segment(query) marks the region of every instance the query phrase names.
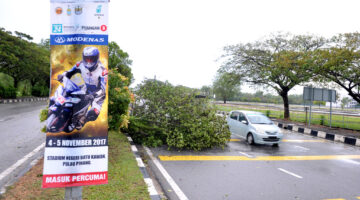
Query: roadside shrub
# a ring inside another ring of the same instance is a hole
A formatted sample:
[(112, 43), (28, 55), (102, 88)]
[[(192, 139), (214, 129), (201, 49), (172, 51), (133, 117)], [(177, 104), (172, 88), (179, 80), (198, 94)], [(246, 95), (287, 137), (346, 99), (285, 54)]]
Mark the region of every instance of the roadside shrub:
[(14, 86), (14, 79), (10, 76), (6, 74), (2, 73), (0, 73), (0, 98), (16, 98), (16, 90)]
[(269, 117), (270, 117), (271, 113), (271, 111), (270, 110), (266, 110), (266, 116)]
[(22, 80), (24, 81), (20, 81), (17, 86), (16, 95), (18, 97), (27, 96), (31, 96), (32, 94), (32, 89), (31, 82), (28, 80)]
[[(39, 116), (40, 120), (40, 122), (43, 122), (47, 120), (48, 110), (48, 106), (46, 109), (42, 109), (40, 112)], [(41, 132), (46, 133), (46, 127), (45, 124), (41, 130)]]
[(44, 97), (49, 96), (49, 87), (44, 84), (46, 83), (41, 83), (37, 82), (32, 88), (32, 92), (31, 92), (33, 96), (40, 97)]
[(321, 115), (320, 118), (320, 125), (325, 125), (325, 116)]
[(40, 122), (44, 122), (47, 118), (48, 112), (48, 108), (44, 109), (43, 108), (40, 112), (39, 116), (40, 120)]
[[(128, 130), (129, 134), (136, 138), (136, 141), (146, 145), (157, 146), (163, 144), (167, 144), (169, 148), (200, 150), (217, 146), (223, 147), (230, 137), (230, 132), (224, 117), (217, 117), (215, 107), (210, 105), (207, 99), (195, 99), (196, 94), (192, 89), (181, 86), (172, 86), (170, 83), (153, 80), (146, 80), (136, 88), (137, 100), (132, 114), (136, 117), (135, 123), (131, 120)], [(134, 130), (133, 126), (140, 127), (138, 131)]]
[(163, 141), (166, 141), (166, 136), (165, 134), (160, 128), (149, 122), (133, 116), (131, 116), (129, 120), (129, 123), (127, 128), (124, 129), (127, 131), (132, 138), (135, 143), (138, 143), (143, 144), (147, 146), (154, 147), (163, 145)]
[(0, 98), (5, 98), (7, 99), (16, 98), (16, 90), (13, 86), (9, 86), (5, 87), (1, 85), (0, 86)]
[(114, 130), (119, 130), (119, 128), (126, 127), (128, 123), (129, 117), (129, 104), (134, 100), (133, 95), (130, 91), (128, 87), (130, 80), (116, 71), (110, 70), (109, 75), (109, 102), (108, 107), (109, 125), (109, 129)]

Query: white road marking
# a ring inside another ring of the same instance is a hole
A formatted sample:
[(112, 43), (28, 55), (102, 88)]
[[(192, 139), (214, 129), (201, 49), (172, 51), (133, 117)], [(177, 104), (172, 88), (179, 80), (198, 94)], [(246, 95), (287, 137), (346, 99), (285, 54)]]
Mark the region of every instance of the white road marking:
[(293, 146), (296, 148), (302, 149), (306, 151), (311, 150), (309, 149), (301, 146), (295, 145)]
[(348, 163), (359, 165), (360, 165), (360, 162), (355, 161), (350, 159), (342, 159), (342, 161), (344, 161)]
[(141, 158), (136, 158), (137, 163), (139, 167), (145, 167), (145, 166)]
[(300, 179), (304, 178), (300, 176), (294, 173), (293, 173), (281, 168), (278, 168), (279, 170), (283, 172), (298, 178)]
[(180, 200), (189, 200), (179, 187), (169, 174), (167, 172), (161, 164), (153, 155), (150, 149), (146, 147), (144, 147), (146, 151), (150, 158), (154, 163), (159, 170), (170, 185), (173, 189), (173, 190)]
[(133, 152), (137, 152), (138, 151), (135, 145), (131, 145), (131, 149)]
[(144, 180), (148, 187), (149, 194), (152, 195), (158, 195), (158, 193), (155, 188), (155, 187), (151, 178), (145, 178)]
[(248, 154), (243, 152), (238, 152), (241, 154), (249, 158), (253, 158), (255, 157)]
[(131, 137), (127, 137), (128, 139), (128, 141), (133, 142), (132, 138)]
[[(7, 169), (0, 174), (0, 181), (10, 174), (17, 168), (20, 166), (29, 159), (43, 148), (45, 147), (45, 143), (42, 143), (42, 144), (33, 150), (33, 151), (26, 155), (21, 159), (17, 161), (17, 162)], [(7, 184), (5, 185), (0, 190), (0, 194), (4, 194), (6, 192), (6, 188), (10, 185)], [(40, 158), (38, 158), (34, 160), (29, 164), (32, 166), (33, 166), (38, 162)]]
[(17, 168), (20, 166), (30, 158), (38, 152), (43, 148), (44, 148), (45, 144), (46, 143), (42, 143), (41, 145), (36, 148), (31, 152), (23, 157), (23, 158), (19, 160), (14, 164), (0, 174), (0, 181), (10, 174), (11, 173)]

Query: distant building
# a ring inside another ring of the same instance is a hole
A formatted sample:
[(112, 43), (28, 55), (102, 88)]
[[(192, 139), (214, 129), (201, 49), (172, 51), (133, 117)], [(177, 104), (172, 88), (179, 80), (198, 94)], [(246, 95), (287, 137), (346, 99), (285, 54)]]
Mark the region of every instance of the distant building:
[(360, 107), (360, 106), (358, 102), (354, 100), (353, 100), (346, 106), (350, 108)]

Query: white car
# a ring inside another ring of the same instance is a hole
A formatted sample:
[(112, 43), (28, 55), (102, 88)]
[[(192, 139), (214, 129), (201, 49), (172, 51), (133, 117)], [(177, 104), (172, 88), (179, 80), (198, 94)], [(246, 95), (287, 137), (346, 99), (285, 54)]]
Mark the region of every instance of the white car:
[(227, 118), (227, 122), (229, 126), (231, 133), (245, 139), (250, 144), (271, 144), (277, 147), (283, 137), (283, 133), (281, 132), (280, 128), (275, 125), (270, 119), (263, 114), (258, 112), (250, 111), (246, 111), (236, 110), (230, 112)]

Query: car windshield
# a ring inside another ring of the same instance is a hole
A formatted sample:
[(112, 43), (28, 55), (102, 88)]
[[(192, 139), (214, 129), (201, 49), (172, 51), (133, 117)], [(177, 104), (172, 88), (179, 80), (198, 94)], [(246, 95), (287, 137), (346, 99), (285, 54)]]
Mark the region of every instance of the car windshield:
[(261, 114), (247, 114), (247, 116), (249, 120), (252, 124), (272, 124), (272, 121), (267, 117)]

